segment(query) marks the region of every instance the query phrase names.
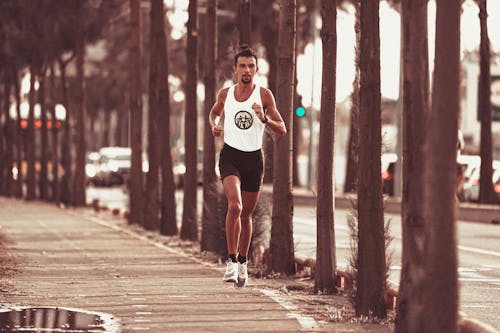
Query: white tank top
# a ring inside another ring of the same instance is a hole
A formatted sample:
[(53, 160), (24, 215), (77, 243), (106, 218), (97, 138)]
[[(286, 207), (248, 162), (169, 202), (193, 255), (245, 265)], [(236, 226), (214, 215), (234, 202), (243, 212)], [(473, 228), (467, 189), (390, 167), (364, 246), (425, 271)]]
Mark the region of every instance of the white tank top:
[(263, 136), (265, 125), (256, 115), (252, 108), (253, 102), (262, 106), (262, 102), (260, 92), (260, 86), (255, 85), (253, 92), (248, 99), (242, 102), (238, 102), (234, 97), (235, 85), (229, 87), (224, 106), (225, 121), (224, 119), (224, 142), (230, 146), (241, 151), (249, 152), (258, 150), (262, 148)]

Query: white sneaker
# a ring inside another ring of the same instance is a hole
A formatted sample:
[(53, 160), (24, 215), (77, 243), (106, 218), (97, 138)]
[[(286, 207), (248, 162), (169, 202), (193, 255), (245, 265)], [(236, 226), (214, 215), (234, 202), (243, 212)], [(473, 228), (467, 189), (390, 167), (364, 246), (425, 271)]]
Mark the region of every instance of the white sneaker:
[(247, 262), (243, 263), (238, 263), (238, 281), (241, 286), (245, 286), (248, 280), (248, 273)]
[(230, 261), (232, 260), (230, 258), (227, 263), (226, 271), (224, 275), (223, 280), (225, 282), (230, 282), (237, 283), (238, 277), (238, 263)]

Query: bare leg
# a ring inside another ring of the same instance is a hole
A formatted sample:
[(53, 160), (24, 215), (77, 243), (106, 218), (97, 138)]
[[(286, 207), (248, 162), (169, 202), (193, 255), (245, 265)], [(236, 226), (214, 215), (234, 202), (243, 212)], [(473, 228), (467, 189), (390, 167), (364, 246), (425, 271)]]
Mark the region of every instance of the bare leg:
[(249, 247), (251, 242), (252, 234), (252, 216), (257, 204), (260, 192), (251, 192), (241, 191), (242, 201), (242, 210), (240, 219), (241, 221), (241, 230), (239, 246), (239, 253), (245, 257), (248, 255)]
[(240, 218), (242, 210), (242, 198), (240, 186), (240, 181), (238, 177), (231, 175), (224, 178), (223, 183), (225, 193), (227, 198), (228, 208), (226, 218), (226, 235), (228, 251), (228, 254), (236, 254), (237, 252), (241, 228), (241, 222)]

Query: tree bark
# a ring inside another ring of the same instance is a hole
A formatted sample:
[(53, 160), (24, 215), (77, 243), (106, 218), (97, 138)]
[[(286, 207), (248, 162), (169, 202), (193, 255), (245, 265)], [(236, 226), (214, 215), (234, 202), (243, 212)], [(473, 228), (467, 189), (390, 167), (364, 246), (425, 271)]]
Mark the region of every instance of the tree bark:
[(16, 122), (11, 118), (10, 113), (10, 97), (12, 85), (12, 80), (6, 75), (4, 83), (4, 115), (5, 122), (4, 126), (5, 158), (5, 168), (1, 171), (5, 170), (4, 176), (5, 184), (5, 195), (10, 197), (15, 194), (13, 174), (12, 172), (13, 166), (14, 139), (15, 128)]
[(344, 185), (344, 193), (355, 193), (357, 189), (357, 183), (359, 152), (359, 95), (360, 75), (359, 70), (360, 48), (360, 14), (359, 3), (358, 1), (354, 1), (353, 5), (355, 9), (355, 34), (356, 38), (355, 51), (355, 77), (353, 83), (353, 90), (351, 94), (350, 128), (348, 145), (347, 150), (346, 173)]
[(51, 196), (51, 200), (57, 204), (59, 201), (60, 196), (59, 185), (59, 130), (57, 127), (57, 121), (55, 109), (56, 102), (55, 85), (55, 74), (54, 70), (53, 63), (51, 63), (50, 68), (49, 86), (47, 90), (49, 94), (49, 100), (50, 102), (48, 106), (50, 111), (51, 117), (51, 137), (52, 159), (52, 179)]
[(48, 189), (48, 157), (47, 159), (48, 151), (48, 139), (47, 116), (46, 93), (46, 71), (45, 69), (40, 72), (40, 84), (38, 98), (41, 114), (40, 119), (41, 123), (40, 134), (41, 143), (40, 148), (40, 163), (39, 186), (39, 196), (41, 200), (49, 200)]
[(274, 172), (275, 178), (273, 194), (273, 202), (270, 247), (270, 264), (268, 268), (272, 271), (289, 275), (295, 273), (294, 247), (293, 236), (293, 222), (292, 167), (293, 111), (292, 109), (293, 103), (295, 58), (294, 54), (296, 30), (295, 20), (296, 0), (280, 0), (279, 32), (278, 43), (278, 52), (280, 56), (278, 62), (277, 107), (281, 113), (288, 133), (284, 136), (276, 139), (274, 149)]
[(318, 186), (317, 209), (317, 240), (315, 282), (315, 291), (332, 292), (336, 290), (336, 264), (334, 218), (334, 176), (333, 169), (334, 147), (336, 87), (336, 62), (337, 46), (336, 23), (336, 3), (329, 0), (322, 0), (321, 16), (323, 24), (321, 32), (323, 54), (320, 123), (318, 169), (317, 184), (322, 184)]
[(239, 38), (239, 45), (243, 45), (245, 44), (251, 47), (252, 43), (251, 33), (252, 31), (252, 25), (251, 0), (239, 0), (238, 22)]
[(215, 173), (215, 142), (208, 119), (211, 108), (214, 104), (216, 99), (216, 90), (215, 86), (217, 81), (216, 74), (215, 62), (217, 58), (217, 45), (218, 41), (217, 34), (217, 18), (216, 14), (217, 6), (217, 0), (208, 0), (207, 7), (205, 33), (206, 33), (204, 53), (205, 65), (204, 80), (205, 90), (204, 113), (203, 167), (203, 202), (202, 223), (201, 246), (201, 251), (215, 251), (217, 248), (216, 240), (220, 232), (216, 224), (217, 200), (217, 181)]
[(78, 16), (75, 53), (76, 57), (76, 69), (77, 73), (76, 77), (75, 106), (76, 113), (75, 122), (75, 144), (76, 152), (73, 196), (73, 205), (77, 207), (86, 205), (86, 176), (85, 172), (86, 152), (86, 132), (85, 128), (86, 120), (86, 107), (85, 84), (85, 75), (84, 71), (85, 61), (85, 32), (83, 15), (81, 12)]
[(15, 124), (15, 129), (14, 140), (16, 147), (17, 157), (16, 155), (17, 177), (15, 195), (18, 199), (19, 198), (23, 197), (23, 191), (24, 173), (22, 168), (24, 151), (23, 146), (24, 141), (23, 139), (24, 135), (21, 126), (21, 115), (20, 106), (21, 102), (20, 89), (20, 85), (17, 70), (14, 66), (11, 71), (11, 75), (13, 84), (16, 103), (16, 112), (17, 118)]
[(157, 104), (160, 123), (158, 137), (160, 139), (161, 173), (161, 216), (160, 233), (163, 235), (176, 235), (178, 231), (176, 213), (175, 188), (172, 164), (170, 137), (170, 96), (168, 80), (169, 69), (167, 40), (165, 33), (165, 14), (161, 15), (164, 11), (163, 2), (159, 0), (156, 8), (159, 12), (155, 26), (157, 29), (154, 33), (158, 43), (158, 67), (159, 72), (158, 79), (158, 100)]
[(422, 317), (423, 303), (421, 291), (423, 287), (425, 252), (425, 225), (423, 201), (423, 197), (425, 182), (423, 175), (424, 170), (422, 162), (425, 158), (423, 150), (425, 137), (426, 117), (429, 111), (429, 77), (427, 23), (427, 0), (403, 0), (402, 5), (403, 43), (403, 157), (402, 235), (403, 239), (402, 267), (399, 288), (395, 331), (399, 333), (408, 332), (422, 332)]
[(72, 132), (71, 128), (72, 118), (67, 94), (66, 73), (66, 63), (59, 59), (60, 73), (62, 102), (66, 110), (65, 120), (64, 121), (64, 128), (61, 152), (61, 164), (64, 171), (61, 182), (61, 202), (65, 204), (71, 204), (72, 202), (73, 192), (71, 188), (72, 178), (72, 165), (73, 161), (71, 147), (71, 142)]
[[(268, 83), (268, 88), (276, 95), (277, 83), (278, 52), (276, 46), (278, 43), (278, 32), (277, 28), (278, 24), (278, 14), (276, 10), (271, 9), (272, 17), (271, 21), (262, 30), (262, 42), (265, 48), (266, 59), (269, 64)], [(272, 137), (269, 133), (265, 132), (264, 137), (264, 145), (265, 161), (263, 182), (268, 184), (273, 182), (274, 158), (274, 142)]]
[[(7, 195), (7, 180), (9, 167), (6, 159), (6, 155), (7, 135), (5, 134), (8, 123), (8, 118), (5, 118), (5, 122), (1, 120), (4, 119), (3, 112), (4, 114), (4, 105), (5, 105), (4, 101), (9, 99), (3, 95), (0, 91), (0, 195)], [(4, 92), (7, 85), (4, 82)]]
[(131, 22), (130, 35), (130, 66), (129, 70), (130, 80), (130, 133), (132, 153), (131, 158), (131, 170), (129, 200), (129, 209), (130, 213), (128, 222), (134, 224), (142, 225), (143, 221), (143, 182), (142, 159), (142, 100), (141, 77), (142, 33), (142, 17), (141, 13), (140, 0), (130, 0), (130, 4), (131, 14), (130, 18)]
[(423, 301), (422, 332), (457, 332), (458, 302), (457, 250), (455, 220), (456, 201), (455, 196), (457, 140), (459, 106), (460, 62), (460, 18), (461, 4), (457, 1), (437, 1), (436, 6), (436, 30), (434, 75), (432, 89), (432, 107), (429, 117), (426, 135), (424, 169), (425, 184), (423, 202), (427, 238), (425, 260), (425, 277), (423, 292)]
[(480, 65), (479, 88), (479, 107), (481, 127), (480, 153), (481, 161), (480, 171), (479, 202), (481, 203), (494, 204), (496, 201), (496, 196), (493, 188), (492, 179), (493, 170), (492, 165), (493, 158), (492, 153), (492, 116), (491, 93), (490, 52), (490, 45), (488, 33), (487, 18), (487, 0), (477, 0), (479, 5), (480, 35)]
[(159, 212), (160, 207), (159, 186), (160, 158), (159, 125), (159, 74), (159, 57), (161, 38), (165, 38), (161, 23), (164, 18), (163, 3), (159, 0), (151, 0), (150, 19), (150, 53), (148, 113), (148, 153), (149, 169), (146, 180), (145, 202), (144, 211), (144, 227), (149, 230), (159, 230), (160, 225)]
[(360, 125), (358, 188), (358, 269), (356, 300), (356, 315), (372, 315), (379, 318), (386, 318), (385, 290), (386, 286), (385, 265), (385, 253), (384, 220), (382, 204), (382, 185), (380, 173), (381, 167), (381, 104), (380, 81), (380, 48), (379, 25), (379, 0), (366, 0), (361, 2), (360, 9), (360, 31), (361, 35), (360, 54), (360, 113), (359, 117)]
[(190, 0), (188, 9), (189, 17), (187, 24), (187, 39), (186, 56), (187, 60), (186, 89), (185, 132), (185, 159), (186, 171), (184, 179), (184, 193), (182, 223), (180, 235), (182, 239), (198, 240), (197, 205), (197, 182), (198, 136), (197, 91), (198, 72), (197, 65), (198, 52), (197, 41), (198, 39), (197, 0)]
[(30, 201), (36, 199), (36, 180), (35, 157), (35, 118), (34, 113), (36, 92), (35, 91), (35, 87), (36, 73), (35, 69), (32, 65), (30, 68), (30, 80), (29, 103), (29, 110), (27, 131), (26, 142), (27, 150), (26, 155), (28, 168), (27, 173), (27, 191), (26, 200)]

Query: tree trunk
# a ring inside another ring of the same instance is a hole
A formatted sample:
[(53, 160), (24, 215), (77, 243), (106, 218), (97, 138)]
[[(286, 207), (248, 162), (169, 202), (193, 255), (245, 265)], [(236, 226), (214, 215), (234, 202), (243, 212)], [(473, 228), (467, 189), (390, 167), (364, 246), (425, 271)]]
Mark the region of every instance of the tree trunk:
[(24, 174), (22, 166), (23, 162), (23, 157), (24, 153), (23, 146), (24, 141), (23, 139), (24, 135), (21, 126), (21, 115), (20, 106), (21, 102), (20, 89), (20, 85), (17, 70), (14, 66), (11, 71), (11, 75), (13, 84), (16, 103), (16, 112), (17, 118), (15, 124), (15, 132), (13, 140), (16, 146), (16, 153), (17, 179), (16, 184), (15, 195), (18, 199), (23, 197), (23, 190)]
[(323, 56), (322, 73), (321, 105), (319, 143), (318, 178), (317, 183), (322, 185), (318, 186), (317, 209), (317, 240), (315, 282), (315, 291), (321, 291), (332, 292), (336, 290), (336, 264), (334, 218), (334, 180), (333, 167), (334, 145), (336, 86), (336, 59), (337, 47), (336, 24), (336, 3), (329, 0), (322, 0), (322, 8), (321, 13), (323, 25), (321, 30)]
[(292, 160), (293, 112), (292, 108), (293, 104), (295, 55), (295, 22), (296, 0), (280, 0), (279, 32), (278, 43), (278, 52), (280, 56), (278, 63), (277, 107), (281, 112), (286, 127), (288, 131), (285, 136), (276, 139), (274, 149), (274, 172), (275, 178), (273, 194), (273, 202), (270, 247), (270, 264), (268, 268), (272, 271), (289, 275), (294, 274), (295, 270), (293, 233), (293, 206), (291, 160)]
[(73, 191), (71, 190), (72, 176), (72, 163), (71, 140), (72, 134), (71, 127), (72, 117), (67, 94), (66, 75), (66, 63), (59, 59), (62, 101), (66, 111), (61, 151), (61, 164), (64, 171), (61, 182), (61, 202), (65, 204), (71, 204), (73, 201)]
[(40, 121), (41, 119), (41, 128), (40, 163), (39, 186), (39, 196), (41, 200), (49, 200), (48, 187), (48, 157), (47, 159), (48, 151), (48, 139), (47, 116), (46, 93), (46, 70), (44, 69), (40, 74), (40, 84), (38, 98), (41, 114)]
[(251, 4), (251, 0), (239, 0), (238, 22), (239, 38), (239, 44), (240, 46), (245, 44), (251, 47), (252, 43), (251, 33), (252, 31), (252, 21)]
[(76, 112), (75, 123), (75, 143), (76, 153), (74, 182), (73, 205), (77, 207), (86, 205), (86, 176), (85, 172), (86, 152), (86, 133), (85, 129), (86, 119), (86, 107), (85, 84), (84, 66), (85, 58), (85, 42), (84, 19), (80, 12), (77, 23), (78, 25), (76, 36), (76, 46), (75, 50), (76, 60), (76, 76), (75, 107)]
[[(6, 131), (8, 124), (8, 119), (3, 115), (4, 111), (4, 101), (9, 99), (7, 96), (2, 96), (2, 93), (0, 91), (0, 195), (7, 195), (7, 182), (9, 166), (6, 160), (6, 154), (7, 138)], [(6, 90), (7, 84), (4, 83), (4, 91)], [(6, 119), (3, 122), (2, 119)], [(8, 112), (5, 113), (8, 115)]]
[(356, 315), (372, 315), (379, 318), (386, 318), (385, 286), (385, 253), (384, 220), (382, 204), (381, 159), (381, 104), (380, 81), (380, 49), (379, 26), (379, 0), (366, 0), (361, 2), (360, 11), (360, 111), (359, 117), (360, 125), (358, 189), (358, 268), (356, 302)]
[(103, 120), (103, 126), (102, 137), (103, 135), (102, 145), (103, 147), (107, 147), (111, 145), (110, 141), (110, 137), (111, 117), (111, 111), (109, 110), (104, 110), (103, 115), (104, 119)]
[(216, 13), (217, 7), (217, 0), (209, 0), (207, 3), (206, 21), (205, 32), (207, 36), (204, 41), (205, 45), (204, 52), (204, 80), (205, 90), (204, 113), (204, 129), (203, 152), (203, 204), (202, 223), (201, 246), (201, 251), (213, 251), (217, 249), (217, 245), (215, 240), (220, 232), (216, 224), (217, 200), (217, 192), (216, 190), (218, 183), (215, 173), (215, 144), (208, 119), (211, 108), (214, 104), (216, 99), (216, 91), (215, 86), (217, 81), (216, 74), (215, 61), (217, 57), (217, 46), (218, 40), (216, 32), (217, 30), (217, 17)]
[(141, 77), (142, 31), (142, 17), (141, 13), (140, 0), (130, 0), (131, 15), (130, 46), (130, 66), (129, 70), (130, 80), (130, 133), (132, 153), (131, 158), (131, 170), (129, 200), (129, 223), (142, 225), (143, 221), (143, 182), (142, 159), (142, 100)]
[(355, 1), (353, 4), (355, 9), (355, 34), (356, 38), (355, 51), (355, 77), (353, 83), (353, 90), (351, 94), (350, 130), (347, 150), (346, 173), (344, 185), (344, 193), (355, 193), (357, 189), (358, 162), (359, 158), (359, 99), (360, 72), (359, 70), (360, 50), (360, 15), (359, 2)]
[(150, 47), (149, 80), (148, 117), (148, 153), (149, 169), (146, 180), (145, 202), (144, 205), (144, 227), (149, 230), (159, 230), (160, 225), (159, 212), (160, 207), (159, 196), (160, 147), (159, 136), (159, 88), (159, 63), (160, 39), (165, 37), (164, 32), (161, 27), (164, 18), (163, 3), (159, 0), (151, 0), (150, 19)]
[(189, 17), (187, 24), (187, 40), (186, 55), (187, 61), (186, 90), (185, 131), (185, 159), (186, 171), (184, 179), (184, 194), (182, 223), (180, 235), (182, 239), (198, 240), (197, 213), (197, 156), (198, 140), (197, 129), (198, 125), (197, 104), (197, 83), (198, 79), (197, 60), (198, 56), (197, 39), (198, 32), (197, 11), (197, 0), (190, 0), (188, 9)]
[[(297, 69), (295, 65), (294, 74), (294, 84), (293, 103), (292, 107), (293, 113), (292, 120), (293, 118), (292, 148), (293, 146), (292, 161), (292, 186), (299, 186), (299, 170), (298, 159), (299, 147), (301, 142), (302, 132), (302, 124), (300, 120), (295, 115), (295, 111), (298, 107), (302, 105), (302, 96), (299, 95), (297, 89), (298, 82), (297, 73)], [(297, 63), (298, 51), (298, 44), (296, 41), (294, 53), (295, 57), (295, 63)], [(298, 10), (296, 10), (295, 17), (295, 21), (298, 22), (299, 15)], [(299, 27), (297, 26), (296, 36), (300, 35), (299, 34)]]
[(480, 157), (481, 157), (480, 175), (479, 198), (479, 203), (495, 204), (496, 198), (492, 182), (492, 162), (493, 158), (492, 153), (492, 117), (491, 94), (490, 51), (490, 45), (487, 26), (487, 0), (478, 0), (479, 8), (479, 12), (480, 28), (481, 32), (480, 37), (480, 65), (479, 88), (479, 93), (478, 97), (481, 126)]
[(455, 219), (456, 201), (455, 197), (457, 138), (459, 106), (460, 62), (460, 18), (461, 6), (459, 1), (437, 1), (436, 6), (436, 30), (434, 75), (432, 87), (432, 107), (427, 124), (425, 148), (424, 172), (425, 182), (423, 202), (426, 225), (425, 283), (423, 290), (423, 301), (422, 332), (457, 332), (458, 307), (457, 254)]
[[(278, 54), (276, 46), (278, 43), (278, 32), (277, 28), (278, 24), (278, 12), (272, 9), (272, 17), (275, 19), (264, 27), (262, 31), (262, 42), (265, 48), (266, 59), (269, 64), (268, 83), (268, 88), (276, 95), (277, 83)], [(268, 184), (273, 182), (274, 158), (274, 142), (272, 136), (266, 131), (264, 135), (264, 145), (265, 161), (263, 182)]]
[(29, 108), (28, 121), (26, 142), (27, 150), (26, 155), (28, 168), (27, 173), (27, 191), (26, 200), (32, 200), (36, 199), (36, 180), (35, 157), (35, 118), (34, 114), (35, 102), (35, 94), (36, 96), (35, 87), (36, 73), (35, 69), (32, 65), (30, 68), (30, 80), (29, 103)]
[(57, 127), (57, 121), (55, 109), (56, 102), (55, 85), (55, 76), (53, 64), (51, 62), (50, 69), (49, 87), (47, 90), (49, 94), (49, 109), (51, 113), (51, 125), (52, 123), (51, 131), (51, 135), (52, 161), (52, 180), (51, 197), (53, 202), (58, 203), (60, 198), (59, 185), (59, 143), (58, 136), (59, 130)]
[(10, 113), (10, 97), (12, 85), (12, 80), (6, 74), (4, 84), (4, 115), (5, 122), (4, 126), (5, 148), (5, 190), (5, 195), (11, 197), (15, 192), (13, 175), (12, 171), (14, 163), (13, 159), (14, 145), (14, 139), (15, 128), (16, 122), (11, 118)]
[(402, 265), (398, 296), (397, 315), (395, 331), (399, 333), (408, 332), (423, 332), (421, 315), (424, 305), (421, 297), (424, 277), (425, 220), (423, 215), (424, 171), (422, 163), (425, 159), (423, 150), (425, 137), (426, 118), (429, 108), (429, 77), (427, 23), (427, 0), (403, 0), (402, 4), (403, 46), (403, 160), (402, 233), (403, 240)]
[[(293, 141), (292, 145), (293, 149), (292, 162), (293, 163), (292, 168), (292, 183), (294, 187), (300, 185), (299, 176), (299, 166), (298, 162), (299, 150), (302, 140), (302, 122), (297, 117), (293, 117)], [(299, 95), (297, 91), (297, 78), (295, 73), (294, 96), (294, 101), (292, 109), (295, 110), (302, 104), (302, 96)]]
[[(159, 29), (155, 33), (158, 43), (158, 66), (159, 72), (158, 81), (158, 107), (160, 124), (159, 129), (161, 165), (161, 216), (160, 233), (163, 235), (177, 235), (178, 229), (176, 215), (175, 186), (173, 172), (170, 138), (170, 117), (171, 113), (170, 106), (170, 96), (168, 80), (169, 69), (167, 40), (165, 33), (165, 22), (166, 16), (162, 15), (155, 26)], [(159, 13), (164, 13), (163, 2), (159, 1), (158, 7)]]

